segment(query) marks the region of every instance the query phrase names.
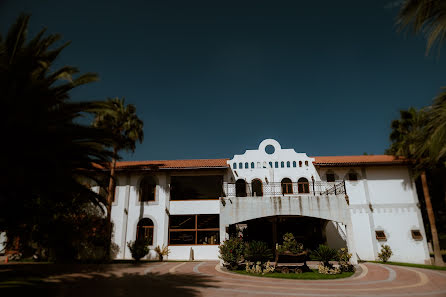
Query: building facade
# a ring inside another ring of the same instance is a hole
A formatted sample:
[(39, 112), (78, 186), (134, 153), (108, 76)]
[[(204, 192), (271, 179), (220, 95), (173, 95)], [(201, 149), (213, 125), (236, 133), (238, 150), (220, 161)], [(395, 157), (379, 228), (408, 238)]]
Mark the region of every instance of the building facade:
[(154, 247), (168, 244), (170, 251), (169, 260), (218, 260), (218, 245), (234, 233), (243, 234), (248, 240), (263, 240), (273, 247), (281, 243), (282, 236), (289, 231), (307, 248), (312, 249), (323, 243), (335, 248), (348, 247), (354, 263), (358, 260), (376, 260), (382, 244), (388, 244), (393, 251), (392, 261), (426, 263), (430, 260), (415, 184), (405, 160), (385, 155), (361, 156), (311, 157), (304, 153), (297, 153), (292, 149), (283, 149), (279, 143), (271, 138), (262, 141), (257, 150), (246, 150), (244, 154), (236, 155), (231, 159), (117, 162), (117, 185), (112, 210), (112, 220), (114, 224), (113, 242), (119, 247), (118, 259), (128, 259), (132, 257), (126, 243), (141, 236), (150, 240), (152, 250), (147, 258), (155, 258)]

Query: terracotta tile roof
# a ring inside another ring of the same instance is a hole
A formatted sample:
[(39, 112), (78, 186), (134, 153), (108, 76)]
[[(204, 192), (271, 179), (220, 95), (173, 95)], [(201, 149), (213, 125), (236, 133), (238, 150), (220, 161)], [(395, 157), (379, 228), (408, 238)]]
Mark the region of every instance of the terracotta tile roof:
[(117, 169), (127, 169), (131, 168), (146, 169), (152, 168), (157, 169), (186, 169), (209, 168), (228, 168), (227, 159), (196, 159), (194, 160), (170, 160), (148, 161), (125, 161), (117, 162)]
[(361, 155), (357, 156), (327, 156), (315, 157), (314, 165), (319, 166), (343, 166), (366, 165), (386, 165), (407, 164), (409, 163), (407, 159), (401, 157), (397, 157), (389, 155)]
[[(125, 161), (117, 162), (117, 170), (134, 169), (189, 169), (212, 168), (229, 168), (227, 161), (230, 159), (195, 159), (193, 160), (168, 160), (146, 161)], [(317, 166), (353, 166), (376, 165), (394, 165), (409, 164), (408, 160), (401, 157), (396, 157), (388, 155), (361, 155), (357, 156), (322, 156), (310, 157), (315, 158), (314, 165)], [(96, 168), (102, 168), (101, 166), (96, 164)]]

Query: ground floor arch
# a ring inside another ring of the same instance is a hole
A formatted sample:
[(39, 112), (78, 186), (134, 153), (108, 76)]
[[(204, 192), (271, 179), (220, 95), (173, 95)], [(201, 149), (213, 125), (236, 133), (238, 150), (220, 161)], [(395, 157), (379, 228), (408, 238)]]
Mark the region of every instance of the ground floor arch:
[(274, 251), (277, 244), (282, 244), (283, 240), (283, 236), (287, 233), (292, 233), (298, 243), (302, 243), (305, 249), (313, 250), (317, 248), (321, 243), (337, 249), (347, 246), (345, 231), (341, 229), (342, 224), (328, 220), (319, 218), (303, 216), (274, 216), (258, 218), (230, 225), (228, 231), (230, 235), (243, 236), (245, 241), (262, 241), (267, 243)]

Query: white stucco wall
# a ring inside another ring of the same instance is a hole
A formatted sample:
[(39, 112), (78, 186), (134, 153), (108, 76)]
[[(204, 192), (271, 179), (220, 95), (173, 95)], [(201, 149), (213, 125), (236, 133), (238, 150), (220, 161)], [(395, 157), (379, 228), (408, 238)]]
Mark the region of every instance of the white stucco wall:
[(190, 260), (191, 248), (193, 251), (193, 260), (218, 260), (218, 245), (185, 245), (179, 246), (173, 245), (175, 246), (169, 246), (170, 254), (168, 259), (173, 260)]
[(152, 250), (157, 246), (167, 245), (167, 228), (168, 216), (166, 210), (168, 206), (168, 187), (166, 174), (160, 174), (154, 177), (157, 182), (156, 190), (155, 201), (141, 203), (139, 200), (139, 184), (144, 175), (140, 175), (123, 176), (118, 179), (117, 195), (112, 210), (112, 219), (115, 225), (114, 232), (114, 242), (120, 247), (120, 251), (118, 255), (117, 259), (131, 258), (131, 253), (127, 246), (127, 243), (136, 239), (137, 224), (143, 218), (150, 218), (154, 225), (153, 245), (150, 246), (151, 252), (148, 258), (154, 258), (156, 254)]

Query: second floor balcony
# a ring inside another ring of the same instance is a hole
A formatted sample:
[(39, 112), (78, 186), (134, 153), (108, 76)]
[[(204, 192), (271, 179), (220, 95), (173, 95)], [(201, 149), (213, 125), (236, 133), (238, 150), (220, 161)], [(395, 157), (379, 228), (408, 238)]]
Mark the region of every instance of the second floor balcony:
[(319, 181), (307, 181), (305, 178), (301, 179), (297, 182), (291, 182), (290, 179), (286, 178), (279, 182), (268, 182), (270, 183), (263, 182), (258, 179), (254, 179), (250, 184), (241, 179), (234, 183), (223, 183), (224, 196), (229, 197), (251, 197), (274, 196), (306, 195), (337, 195), (346, 194), (345, 181), (342, 180), (333, 182)]

